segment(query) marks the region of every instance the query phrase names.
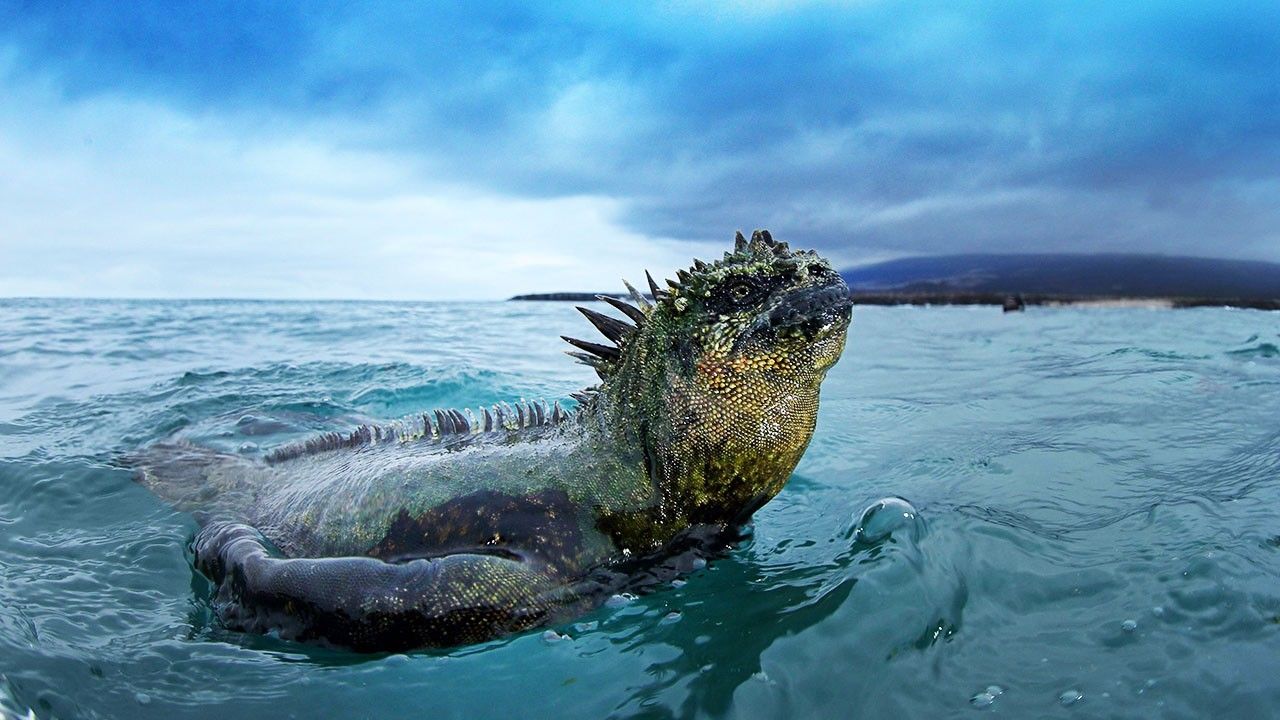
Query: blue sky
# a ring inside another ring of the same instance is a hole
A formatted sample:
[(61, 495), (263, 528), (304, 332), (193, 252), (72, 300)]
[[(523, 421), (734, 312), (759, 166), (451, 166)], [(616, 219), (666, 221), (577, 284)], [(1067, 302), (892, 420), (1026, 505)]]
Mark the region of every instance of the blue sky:
[(177, 11), (167, 3), (10, 3), (0, 8), (0, 296), (495, 298), (526, 291), (611, 288), (648, 267), (662, 273), (724, 249), (736, 228), (768, 227), (795, 244), (817, 247), (843, 265), (913, 254), (967, 252), (1122, 251), (1280, 260), (1280, 3), (861, 2), (466, 4), (444, 9), (407, 3), (196, 3)]

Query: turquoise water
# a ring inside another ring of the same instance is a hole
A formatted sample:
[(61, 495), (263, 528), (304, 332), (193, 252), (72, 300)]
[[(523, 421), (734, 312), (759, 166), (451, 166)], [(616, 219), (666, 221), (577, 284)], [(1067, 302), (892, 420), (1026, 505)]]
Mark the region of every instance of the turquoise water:
[[(564, 357), (558, 335), (589, 329), (569, 304), (0, 301), (0, 710), (63, 718), (560, 717), (1280, 717), (1280, 314), (1232, 310), (1038, 309), (1012, 316), (990, 308), (856, 308), (848, 350), (825, 384), (817, 435), (786, 490), (756, 515), (753, 536), (727, 555), (662, 591), (600, 609), (574, 623), (449, 652), (366, 657), (227, 632), (210, 616), (209, 590), (184, 553), (195, 522), (168, 509), (110, 463), (113, 455), (173, 436), (253, 454), (288, 440), (438, 406), (564, 396), (591, 381), (590, 371)], [(861, 511), (885, 496), (902, 496), (911, 506), (891, 505), (859, 532)]]

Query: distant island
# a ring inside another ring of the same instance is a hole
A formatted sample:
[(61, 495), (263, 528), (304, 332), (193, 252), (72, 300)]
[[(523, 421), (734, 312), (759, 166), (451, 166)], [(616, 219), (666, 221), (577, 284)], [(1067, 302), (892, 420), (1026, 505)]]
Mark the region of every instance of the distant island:
[(1177, 256), (1119, 254), (1018, 254), (1012, 255), (970, 254), (906, 258), (841, 271), (855, 298), (864, 304), (1006, 304), (1012, 296), (1027, 305), (1080, 304), (1141, 304), (1174, 307), (1227, 306), (1280, 310), (1280, 264), (1274, 263)]
[(976, 254), (905, 258), (841, 271), (850, 287), (860, 291), (886, 290), (932, 292), (937, 290), (998, 293), (1029, 293), (1086, 296), (1143, 297), (1280, 298), (1280, 264), (1177, 256), (1100, 254), (1096, 255), (1050, 254), (1006, 255), (980, 255)]
[[(1174, 256), (1115, 254), (1082, 255), (1074, 254), (969, 254), (906, 258), (842, 270), (855, 303), (877, 305), (928, 304), (991, 305), (1135, 305), (1169, 307), (1225, 306), (1280, 310), (1280, 263)], [(625, 297), (622, 293), (560, 292), (514, 296), (511, 300), (538, 300), (593, 301), (598, 294)]]

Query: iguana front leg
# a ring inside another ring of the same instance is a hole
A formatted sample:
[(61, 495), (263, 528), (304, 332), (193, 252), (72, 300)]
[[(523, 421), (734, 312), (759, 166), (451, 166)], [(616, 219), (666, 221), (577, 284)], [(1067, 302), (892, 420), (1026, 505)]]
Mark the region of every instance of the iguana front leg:
[(371, 557), (286, 558), (273, 554), (259, 531), (240, 522), (211, 522), (198, 532), (192, 544), (196, 567), (216, 583), (215, 611), (232, 628), (281, 636), (293, 640), (321, 640), (354, 649), (391, 651), (426, 646), (447, 647), (484, 640), (544, 623), (559, 609), (575, 601), (572, 592), (544, 571), (527, 562), (504, 557), (463, 553), (391, 564)]

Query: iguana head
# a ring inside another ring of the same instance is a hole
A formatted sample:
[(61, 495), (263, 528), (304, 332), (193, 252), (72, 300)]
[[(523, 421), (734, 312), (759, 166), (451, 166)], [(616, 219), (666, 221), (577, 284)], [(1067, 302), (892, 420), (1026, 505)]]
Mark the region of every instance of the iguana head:
[(635, 325), (580, 308), (616, 346), (606, 346), (565, 338), (586, 352), (577, 356), (596, 368), (603, 381), (592, 403), (643, 444), (651, 473), (664, 499), (662, 511), (695, 522), (730, 522), (743, 519), (780, 490), (809, 442), (815, 425), (820, 383), (843, 349), (851, 311), (848, 288), (828, 262), (812, 251), (795, 251), (759, 229), (748, 242), (739, 232), (733, 251), (714, 263), (696, 262), (661, 289), (650, 279), (654, 305), (632, 290), (638, 309), (612, 298), (603, 298), (628, 315)]

